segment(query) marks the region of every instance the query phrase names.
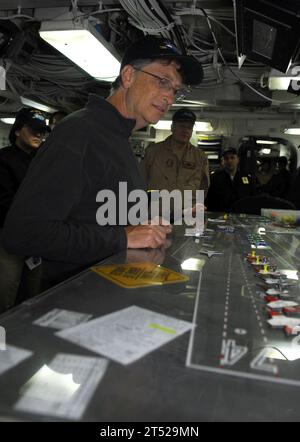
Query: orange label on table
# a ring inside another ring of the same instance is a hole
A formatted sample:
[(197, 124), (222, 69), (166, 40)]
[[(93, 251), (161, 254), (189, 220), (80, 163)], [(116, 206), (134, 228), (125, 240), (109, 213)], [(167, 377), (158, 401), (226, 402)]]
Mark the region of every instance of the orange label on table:
[(153, 263), (129, 263), (131, 264), (108, 265), (92, 267), (92, 271), (114, 283), (124, 288), (139, 288), (154, 285), (161, 285), (179, 283), (188, 281), (189, 277), (166, 268), (157, 265)]

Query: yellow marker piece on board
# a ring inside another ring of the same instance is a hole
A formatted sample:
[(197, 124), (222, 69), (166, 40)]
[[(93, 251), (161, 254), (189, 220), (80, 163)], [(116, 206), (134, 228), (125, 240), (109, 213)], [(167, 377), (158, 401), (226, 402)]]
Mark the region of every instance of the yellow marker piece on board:
[(242, 177), (243, 183), (244, 184), (249, 185), (249, 179), (246, 177)]
[(140, 288), (150, 286), (161, 286), (167, 284), (184, 283), (188, 281), (189, 277), (167, 268), (148, 262), (148, 263), (113, 264), (94, 267), (91, 270), (108, 280), (124, 288), (131, 289)]
[(161, 331), (168, 334), (176, 335), (176, 331), (172, 329), (165, 327), (161, 326), (158, 324), (150, 324), (149, 327), (156, 330)]
[(254, 251), (252, 251), (252, 257), (255, 258), (256, 256), (256, 252)]
[(260, 264), (260, 258), (258, 255), (256, 259), (256, 264)]
[(268, 265), (264, 265), (264, 273), (268, 273)]

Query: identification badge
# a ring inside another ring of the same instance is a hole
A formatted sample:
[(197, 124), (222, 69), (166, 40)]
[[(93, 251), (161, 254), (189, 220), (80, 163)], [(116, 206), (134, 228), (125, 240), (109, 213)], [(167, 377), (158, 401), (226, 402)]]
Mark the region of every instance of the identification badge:
[(36, 268), (40, 266), (42, 263), (42, 262), (41, 258), (37, 257), (32, 257), (26, 260), (26, 264), (31, 271)]
[(246, 177), (242, 177), (243, 183), (243, 184), (248, 185), (249, 185), (249, 179)]

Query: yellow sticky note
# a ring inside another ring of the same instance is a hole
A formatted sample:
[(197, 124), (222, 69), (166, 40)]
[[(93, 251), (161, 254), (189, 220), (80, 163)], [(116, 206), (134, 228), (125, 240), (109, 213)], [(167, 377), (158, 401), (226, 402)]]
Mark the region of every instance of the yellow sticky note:
[(176, 335), (176, 331), (172, 329), (165, 327), (161, 326), (158, 324), (150, 324), (149, 327), (156, 330), (161, 331), (168, 334)]

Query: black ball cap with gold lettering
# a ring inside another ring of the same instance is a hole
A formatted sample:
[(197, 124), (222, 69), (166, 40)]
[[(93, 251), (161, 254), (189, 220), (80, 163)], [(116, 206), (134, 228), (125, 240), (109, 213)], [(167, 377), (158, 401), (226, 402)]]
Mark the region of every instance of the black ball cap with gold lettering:
[(148, 35), (137, 41), (127, 49), (123, 57), (121, 65), (121, 70), (127, 65), (131, 65), (134, 61), (142, 59), (165, 59), (177, 61), (181, 66), (184, 78), (183, 79), (184, 83), (188, 85), (199, 85), (203, 79), (203, 69), (201, 63), (192, 56), (186, 55), (169, 40)]

